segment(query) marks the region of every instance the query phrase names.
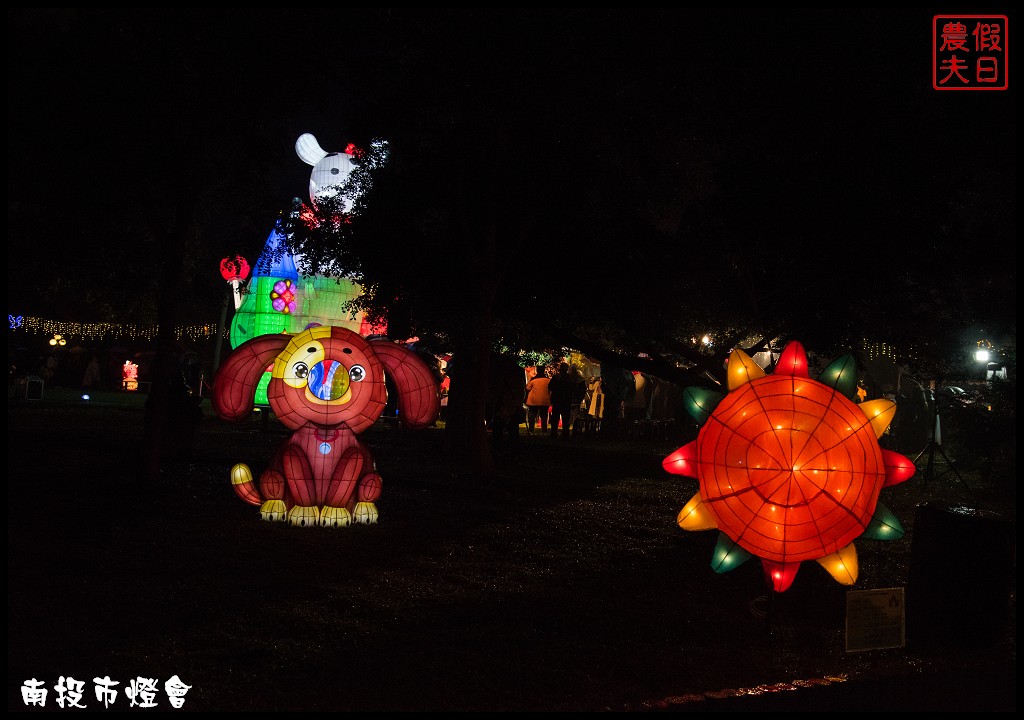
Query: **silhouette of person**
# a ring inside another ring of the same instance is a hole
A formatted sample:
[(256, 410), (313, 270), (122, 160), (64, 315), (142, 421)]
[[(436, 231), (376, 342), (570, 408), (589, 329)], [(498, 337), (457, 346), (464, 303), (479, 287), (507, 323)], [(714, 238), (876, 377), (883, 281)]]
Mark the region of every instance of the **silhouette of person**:
[(545, 367), (538, 364), (536, 374), (526, 385), (527, 425), (527, 435), (531, 434), (539, 416), (541, 432), (546, 432), (548, 427), (548, 410), (551, 404), (551, 397), (549, 389), (550, 379), (546, 376)]
[(569, 363), (563, 362), (558, 365), (556, 373), (549, 381), (549, 391), (552, 409), (550, 429), (550, 437), (557, 437), (560, 424), (562, 429), (561, 437), (566, 440), (570, 435), (574, 397), (578, 403), (579, 399), (576, 393), (576, 380), (570, 373)]
[(497, 452), (507, 451), (510, 456), (515, 456), (518, 448), (519, 426), (523, 418), (522, 406), (525, 389), (524, 373), (515, 358), (505, 355), (495, 354), (491, 356), (486, 417), (491, 429), (493, 449)]

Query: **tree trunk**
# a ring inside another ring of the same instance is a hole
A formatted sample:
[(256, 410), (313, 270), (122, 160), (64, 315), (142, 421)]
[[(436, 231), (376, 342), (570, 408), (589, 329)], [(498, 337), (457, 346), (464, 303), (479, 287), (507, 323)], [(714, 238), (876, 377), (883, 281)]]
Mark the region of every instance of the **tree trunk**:
[[(481, 272), (474, 276), (475, 287), (468, 297), (476, 297), (476, 302), (466, 302), (471, 311), (468, 320), (453, 339), (453, 373), (449, 395), (448, 420), (446, 427), (447, 446), (452, 465), (461, 480), (472, 483), (489, 483), (493, 481), (494, 466), (492, 450), (485, 421), (485, 408), (490, 387), (494, 319), (495, 283), (491, 278), (491, 272)], [(493, 243), (493, 236), (488, 236), (481, 244)]]
[[(188, 237), (194, 226), (194, 215), (198, 197), (195, 182), (189, 182), (188, 173), (194, 171), (195, 166), (185, 159), (179, 168), (180, 172), (174, 188), (176, 202), (172, 228), (165, 238), (157, 314), (158, 329), (153, 377), (145, 409), (142, 473), (143, 484), (157, 481), (164, 456), (172, 452), (187, 451), (194, 429), (199, 420), (196, 416), (186, 411), (186, 403), (176, 394), (182, 390), (175, 334), (179, 319), (175, 293), (182, 284)], [(185, 151), (183, 157), (190, 158), (195, 156)]]
[(452, 465), (460, 480), (469, 483), (487, 483), (493, 479), (493, 458), (485, 424), (485, 403), (487, 399), (490, 356), (489, 324), (482, 313), (473, 318), (473, 327), (469, 327), (455, 342), (452, 367), (453, 371), (449, 395), (448, 418), (446, 429), (447, 448)]

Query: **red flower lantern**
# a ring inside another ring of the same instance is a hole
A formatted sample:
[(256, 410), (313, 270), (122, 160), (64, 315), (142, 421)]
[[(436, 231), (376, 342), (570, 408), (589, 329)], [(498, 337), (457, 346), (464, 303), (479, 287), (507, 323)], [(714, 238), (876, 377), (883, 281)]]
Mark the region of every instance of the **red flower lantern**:
[(242, 301), (240, 290), (240, 286), (250, 272), (250, 268), (248, 262), (240, 255), (235, 254), (222, 259), (220, 263), (220, 271), (222, 276), (232, 287), (232, 294), (236, 311), (240, 306)]
[(249, 273), (250, 269), (249, 265), (245, 258), (239, 255), (234, 255), (222, 259), (220, 263), (220, 273), (226, 282), (245, 280)]

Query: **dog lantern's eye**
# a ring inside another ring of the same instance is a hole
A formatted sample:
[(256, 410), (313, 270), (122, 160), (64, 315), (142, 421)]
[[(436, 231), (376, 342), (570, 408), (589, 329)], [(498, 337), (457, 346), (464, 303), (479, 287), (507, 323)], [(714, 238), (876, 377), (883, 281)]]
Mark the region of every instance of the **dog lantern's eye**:
[(275, 361), (273, 373), (273, 378), (281, 381), (287, 386), (296, 390), (308, 388), (309, 384), (314, 381), (314, 377), (319, 372), (321, 376), (329, 369), (322, 367), (325, 357), (324, 347), (319, 343), (311, 341), (306, 344), (282, 353)]
[(352, 382), (362, 382), (366, 376), (366, 372), (363, 366), (357, 364), (351, 367), (349, 371), (349, 375)]

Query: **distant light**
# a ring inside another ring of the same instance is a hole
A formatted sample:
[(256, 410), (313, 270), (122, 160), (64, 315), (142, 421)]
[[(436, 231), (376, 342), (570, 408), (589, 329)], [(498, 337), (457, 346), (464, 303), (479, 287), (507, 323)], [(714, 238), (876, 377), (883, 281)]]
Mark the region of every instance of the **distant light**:
[(91, 399), (89, 394), (83, 394), (81, 397), (82, 400), (87, 401)]
[(988, 362), (991, 356), (991, 354), (989, 350), (985, 348), (979, 348), (975, 353), (975, 360), (979, 362)]

